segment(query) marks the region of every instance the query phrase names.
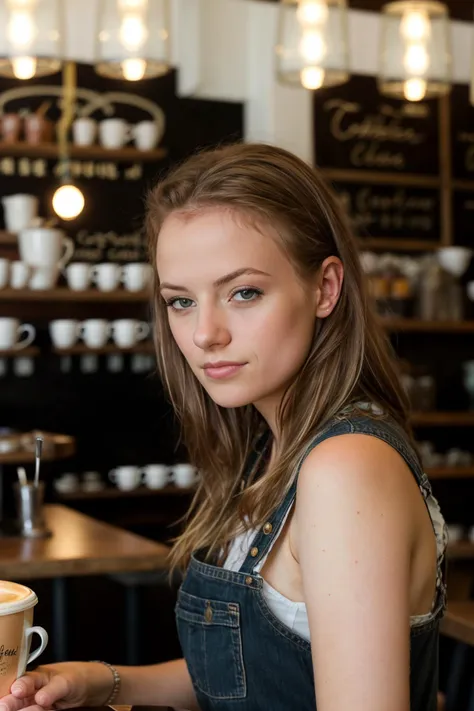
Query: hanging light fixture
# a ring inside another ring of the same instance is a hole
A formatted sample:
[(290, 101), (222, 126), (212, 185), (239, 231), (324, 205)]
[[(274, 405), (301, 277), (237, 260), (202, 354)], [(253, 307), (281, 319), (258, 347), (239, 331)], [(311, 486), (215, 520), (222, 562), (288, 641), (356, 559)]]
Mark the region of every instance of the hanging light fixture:
[(52, 199), (52, 206), (57, 215), (64, 220), (71, 220), (76, 218), (83, 210), (85, 203), (85, 199), (82, 192), (72, 182), (70, 174), (70, 161), (68, 145), (68, 132), (74, 116), (77, 80), (77, 70), (74, 62), (69, 61), (64, 64), (63, 77), (63, 97), (62, 114), (58, 126), (59, 156), (61, 171), (61, 185), (55, 192)]
[(303, 87), (314, 90), (324, 86), (331, 86), (343, 83), (349, 79), (349, 65), (347, 11), (346, 0), (280, 0), (279, 32), (276, 49), (277, 61), (277, 76), (280, 83)]
[(62, 5), (61, 0), (4, 0), (0, 5), (0, 75), (20, 79), (30, 79), (55, 73), (60, 70), (63, 51), (62, 43), (64, 34), (61, 9)]
[(448, 10), (445, 4), (436, 0), (396, 0), (385, 5), (382, 9), (382, 19), (379, 75), (378, 79), (379, 89), (385, 95), (413, 101), (439, 97), (449, 92), (451, 84), (451, 46)]
[(170, 0), (100, 0), (96, 71), (105, 77), (135, 81), (160, 76), (168, 72), (170, 68)]

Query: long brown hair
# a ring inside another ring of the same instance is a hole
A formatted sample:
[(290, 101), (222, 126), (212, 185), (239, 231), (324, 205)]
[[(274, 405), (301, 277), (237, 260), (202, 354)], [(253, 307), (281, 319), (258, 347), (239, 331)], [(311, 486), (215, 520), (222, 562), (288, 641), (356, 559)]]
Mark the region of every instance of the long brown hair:
[(148, 194), (146, 223), (151, 261), (155, 263), (157, 242), (162, 224), (171, 212), (190, 214), (215, 207), (224, 207), (262, 227), (270, 224), (277, 230), (281, 243), (298, 274), (304, 278), (315, 274), (326, 257), (336, 254), (344, 265), (344, 281), (338, 302), (330, 317), (316, 321), (313, 343), (305, 363), (287, 390), (279, 411), (279, 437), (277, 457), (272, 467), (240, 491), (240, 482), (257, 433), (265, 424), (252, 404), (234, 409), (221, 408), (209, 396), (195, 377), (172, 337), (166, 307), (158, 292), (158, 276), (155, 268), (154, 317), (156, 321), (155, 338), (158, 367), (165, 388), (181, 423), (183, 438), (191, 460), (202, 474), (199, 486), (187, 516), (184, 532), (176, 539), (171, 558), (173, 566), (185, 567), (193, 550), (206, 548), (209, 556), (221, 550), (245, 525), (257, 526), (265, 522), (281, 501), (291, 483), (291, 478), (306, 445), (315, 431), (353, 401), (366, 400), (377, 404), (400, 424), (410, 436), (407, 420), (407, 405), (388, 340), (377, 323), (367, 291), (355, 241), (341, 206), (318, 172), (287, 151), (264, 144), (238, 144), (196, 154), (175, 169)]

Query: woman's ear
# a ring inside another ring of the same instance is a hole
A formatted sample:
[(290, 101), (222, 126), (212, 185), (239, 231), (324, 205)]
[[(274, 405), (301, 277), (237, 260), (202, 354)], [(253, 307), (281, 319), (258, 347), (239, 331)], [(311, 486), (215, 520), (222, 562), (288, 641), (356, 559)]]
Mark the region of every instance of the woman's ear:
[(344, 269), (341, 261), (338, 257), (332, 256), (325, 259), (320, 268), (318, 275), (318, 290), (316, 308), (316, 314), (317, 318), (324, 318), (330, 315), (337, 303), (341, 292), (344, 275)]

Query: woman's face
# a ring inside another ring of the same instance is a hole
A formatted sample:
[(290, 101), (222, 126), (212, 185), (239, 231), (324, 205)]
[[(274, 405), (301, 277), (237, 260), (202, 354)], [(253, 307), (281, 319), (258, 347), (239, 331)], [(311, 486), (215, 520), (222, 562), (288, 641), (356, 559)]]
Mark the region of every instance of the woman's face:
[[(172, 214), (166, 220), (160, 232), (157, 249), (157, 265), (162, 297), (168, 305), (169, 324), (175, 340), (193, 372), (213, 400), (222, 407), (233, 408), (253, 403), (270, 423), (284, 391), (300, 369), (308, 354), (322, 297), (321, 289), (315, 284), (304, 286), (269, 228), (259, 230), (224, 209), (213, 209), (190, 216)], [(324, 308), (325, 316), (331, 309)]]

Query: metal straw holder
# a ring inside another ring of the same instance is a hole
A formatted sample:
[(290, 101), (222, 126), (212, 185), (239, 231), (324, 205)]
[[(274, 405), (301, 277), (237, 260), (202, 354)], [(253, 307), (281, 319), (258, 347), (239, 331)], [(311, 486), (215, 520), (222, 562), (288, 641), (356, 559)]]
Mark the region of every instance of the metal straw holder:
[(30, 538), (44, 538), (50, 536), (51, 532), (46, 527), (44, 517), (43, 501), (44, 497), (44, 482), (39, 482), (36, 486), (33, 482), (21, 485), (17, 482), (13, 484), (15, 495), (17, 508), (18, 522), (20, 533), (23, 537)]

